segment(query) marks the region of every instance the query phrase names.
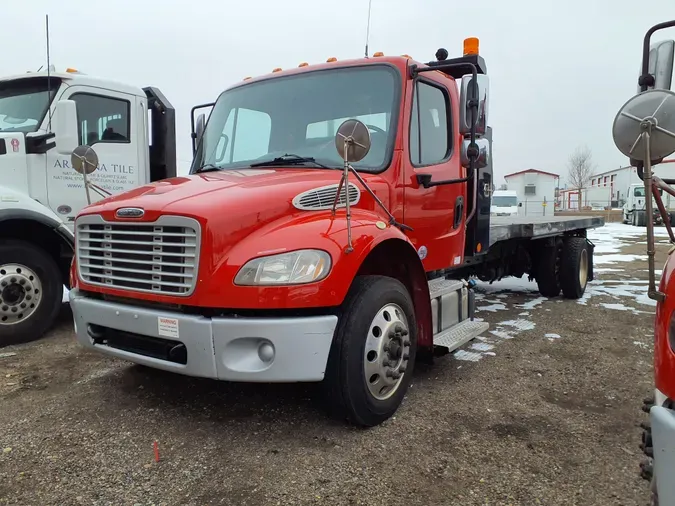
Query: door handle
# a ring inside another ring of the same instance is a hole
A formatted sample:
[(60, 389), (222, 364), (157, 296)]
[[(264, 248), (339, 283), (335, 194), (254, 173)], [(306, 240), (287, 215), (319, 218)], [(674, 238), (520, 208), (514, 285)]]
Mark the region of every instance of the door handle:
[(464, 209), (464, 200), (462, 196), (458, 196), (456, 199), (454, 213), (454, 219), (453, 228), (456, 229), (460, 226), (462, 220)]

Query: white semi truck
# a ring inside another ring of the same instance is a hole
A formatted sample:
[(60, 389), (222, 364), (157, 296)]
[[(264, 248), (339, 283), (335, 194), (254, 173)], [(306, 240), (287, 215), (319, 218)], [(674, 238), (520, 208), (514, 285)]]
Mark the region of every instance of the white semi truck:
[[(39, 338), (53, 325), (61, 305), (64, 286), (69, 287), (69, 268), (73, 254), (73, 224), (76, 214), (91, 201), (176, 175), (175, 110), (158, 89), (137, 87), (89, 76), (72, 69), (63, 72), (33, 72), (0, 79), (0, 346)], [(77, 146), (90, 146), (97, 156), (98, 164), (87, 177), (94, 191), (85, 191), (85, 177), (73, 169), (71, 155)]]

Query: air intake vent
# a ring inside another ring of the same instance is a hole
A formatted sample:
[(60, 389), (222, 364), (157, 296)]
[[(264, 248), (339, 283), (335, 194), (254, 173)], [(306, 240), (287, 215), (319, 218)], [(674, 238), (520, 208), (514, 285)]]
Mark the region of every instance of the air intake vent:
[[(324, 210), (331, 209), (334, 203), (339, 184), (334, 184), (309, 190), (297, 195), (293, 200), (293, 204), (297, 209), (304, 210)], [(354, 205), (358, 203), (360, 199), (360, 191), (354, 184), (349, 183), (349, 201), (350, 205)], [(344, 186), (340, 192), (338, 200), (337, 207), (346, 207)]]

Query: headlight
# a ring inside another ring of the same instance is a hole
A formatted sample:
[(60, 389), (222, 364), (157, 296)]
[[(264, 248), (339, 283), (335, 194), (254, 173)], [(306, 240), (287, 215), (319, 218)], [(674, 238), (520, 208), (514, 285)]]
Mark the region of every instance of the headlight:
[(303, 284), (318, 281), (326, 277), (331, 269), (331, 259), (329, 254), (320, 250), (300, 250), (291, 252), (253, 259), (246, 263), (237, 274), (234, 281), (236, 285), (254, 286), (277, 285), (288, 285)]

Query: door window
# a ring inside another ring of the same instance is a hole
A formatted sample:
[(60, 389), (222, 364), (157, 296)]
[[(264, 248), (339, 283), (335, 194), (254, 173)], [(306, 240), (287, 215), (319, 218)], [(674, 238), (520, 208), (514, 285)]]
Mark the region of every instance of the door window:
[(449, 115), (448, 101), (445, 93), (442, 89), (418, 80), (416, 84), (416, 91), (413, 98), (413, 102), (410, 135), (410, 151), (411, 161), (414, 165), (421, 166), (437, 164), (446, 159), (449, 155), (451, 146), (449, 142), (450, 136), (448, 119)]
[(81, 144), (92, 145), (96, 143), (130, 143), (130, 102), (125, 100), (93, 94), (77, 93), (69, 97), (76, 102), (78, 121), (78, 131)]

